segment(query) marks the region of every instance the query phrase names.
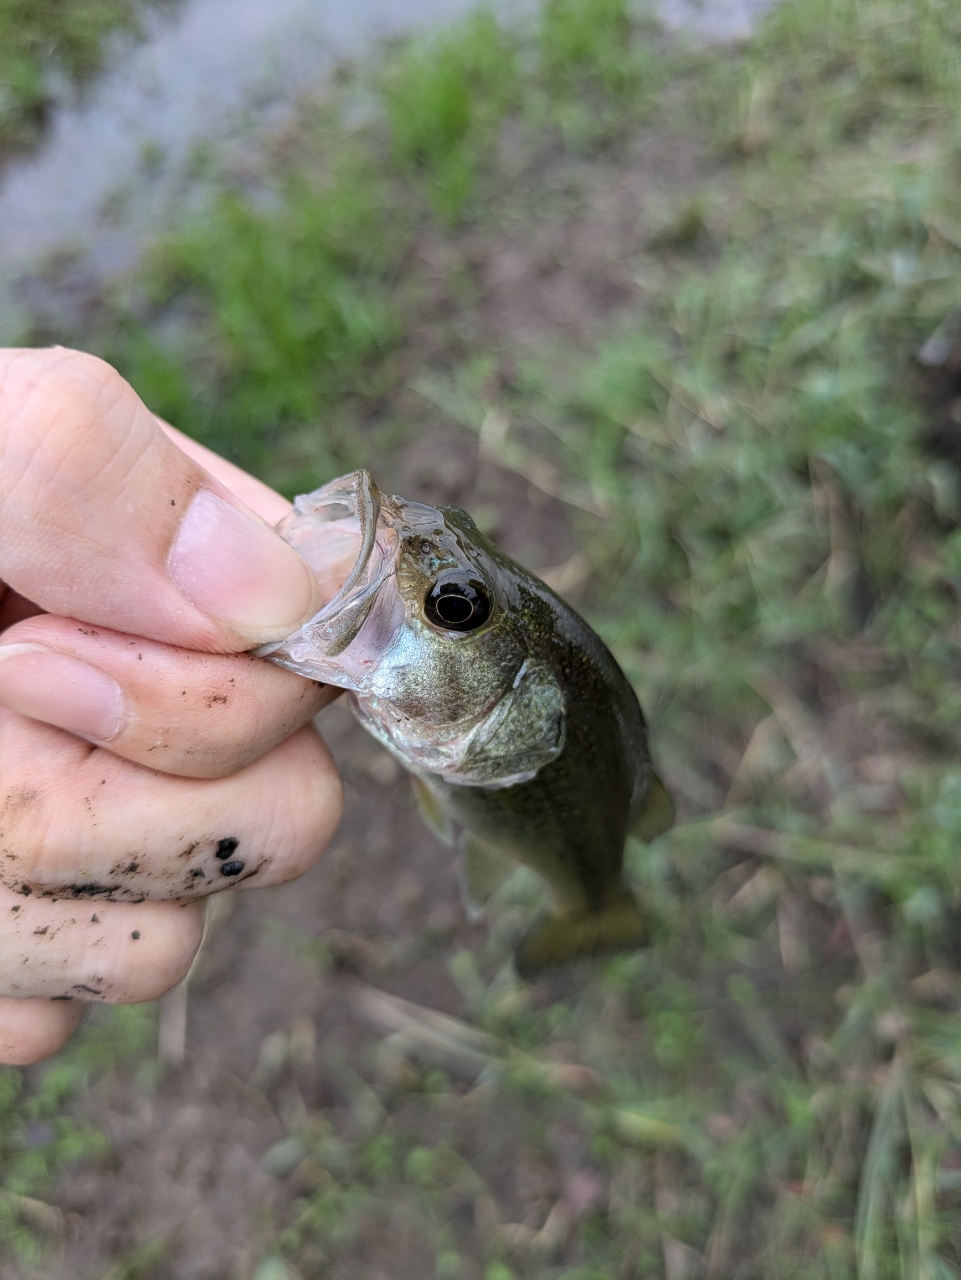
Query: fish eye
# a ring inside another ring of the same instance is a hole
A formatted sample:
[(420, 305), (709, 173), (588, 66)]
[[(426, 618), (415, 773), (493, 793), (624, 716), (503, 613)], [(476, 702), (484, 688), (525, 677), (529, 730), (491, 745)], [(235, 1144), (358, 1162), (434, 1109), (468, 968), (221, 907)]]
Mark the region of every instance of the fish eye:
[(490, 599), (485, 585), (476, 579), (458, 576), (435, 582), (426, 599), (424, 609), (428, 621), (447, 630), (466, 632), (476, 629), (489, 619), (491, 608)]

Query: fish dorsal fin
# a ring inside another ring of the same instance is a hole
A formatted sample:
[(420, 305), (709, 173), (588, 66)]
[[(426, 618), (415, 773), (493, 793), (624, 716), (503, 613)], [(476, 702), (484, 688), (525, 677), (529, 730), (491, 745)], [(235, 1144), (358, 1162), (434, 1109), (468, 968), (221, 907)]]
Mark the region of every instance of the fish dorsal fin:
[(658, 775), (652, 771), (642, 808), (631, 829), (631, 835), (645, 842), (650, 842), (667, 831), (673, 826), (675, 818), (675, 807), (670, 795)]
[(490, 845), (466, 832), (461, 841), (461, 883), (463, 904), (469, 919), (474, 923), (482, 916), (486, 905), (517, 868), (517, 863)]
[(454, 830), (450, 819), (437, 796), (424, 779), (413, 772), (410, 776), (412, 789), (420, 815), (424, 823), (443, 844), (450, 846), (454, 843)]

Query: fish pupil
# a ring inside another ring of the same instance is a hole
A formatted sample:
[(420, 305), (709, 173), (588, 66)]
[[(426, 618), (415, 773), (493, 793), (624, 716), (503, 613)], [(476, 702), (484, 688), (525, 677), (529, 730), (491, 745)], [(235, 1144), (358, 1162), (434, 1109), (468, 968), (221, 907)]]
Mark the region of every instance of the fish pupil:
[(434, 584), (425, 602), (425, 613), (429, 621), (448, 630), (469, 631), (481, 626), (490, 615), (490, 600), (482, 584), (474, 580), (458, 579), (448, 580)]
[(461, 596), (450, 593), (438, 598), (435, 605), (436, 611), (443, 621), (457, 625), (462, 624), (470, 619), (474, 611), (474, 606), (470, 601)]

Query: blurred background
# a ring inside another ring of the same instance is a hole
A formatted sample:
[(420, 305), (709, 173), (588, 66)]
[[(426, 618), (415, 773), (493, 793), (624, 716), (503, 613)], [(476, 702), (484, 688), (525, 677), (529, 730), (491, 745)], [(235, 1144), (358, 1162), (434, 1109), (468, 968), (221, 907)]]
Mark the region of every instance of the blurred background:
[(96, 1010), (75, 1043), (47, 1065), (0, 1071), (0, 1279), (10, 1280), (880, 1280), (961, 1276), (961, 6), (949, 0), (668, 0), (646, 11), (625, 0), (550, 0), (481, 8), (455, 0), (0, 0), (0, 339), (80, 345), (113, 361), (155, 411), (291, 495), (364, 464), (388, 492), (469, 509), (486, 532), (570, 599), (600, 631), (635, 684), (651, 723), (654, 757), (679, 806), (678, 826), (654, 845), (629, 847), (629, 873), (659, 922), (648, 950), (519, 984), (508, 958), (542, 891), (519, 871), (478, 926), (464, 920), (452, 858), (419, 822), (401, 770), (334, 705), (322, 719), (347, 783), (346, 819), (324, 862), (294, 887), (218, 899), (211, 935), (186, 989), (153, 1006)]

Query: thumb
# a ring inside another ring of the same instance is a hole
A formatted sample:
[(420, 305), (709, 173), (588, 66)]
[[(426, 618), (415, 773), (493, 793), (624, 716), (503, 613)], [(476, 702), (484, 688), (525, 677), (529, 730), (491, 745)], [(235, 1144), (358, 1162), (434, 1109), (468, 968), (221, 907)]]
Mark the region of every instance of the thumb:
[(246, 649), (289, 635), (322, 606), (318, 585), (306, 563), (252, 511), (169, 439), (129, 385), (110, 366), (90, 355), (59, 349), (0, 351), (0, 580), (47, 611), (191, 649), (227, 652)]

